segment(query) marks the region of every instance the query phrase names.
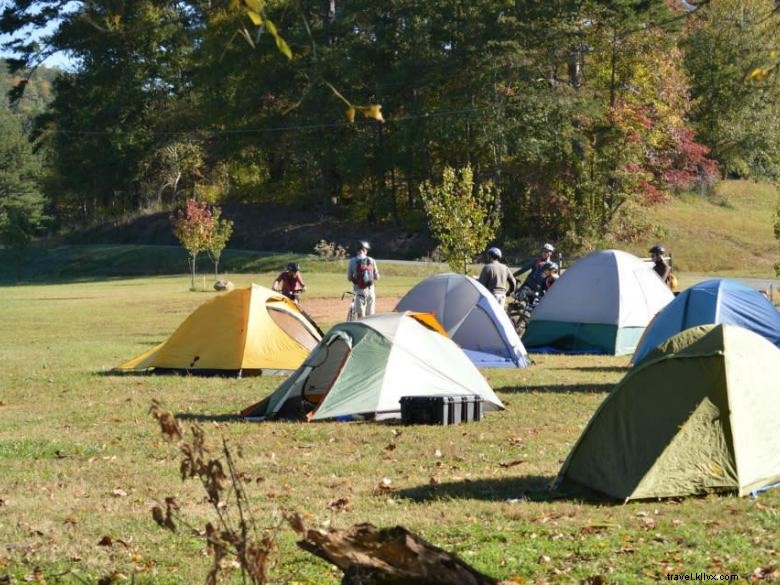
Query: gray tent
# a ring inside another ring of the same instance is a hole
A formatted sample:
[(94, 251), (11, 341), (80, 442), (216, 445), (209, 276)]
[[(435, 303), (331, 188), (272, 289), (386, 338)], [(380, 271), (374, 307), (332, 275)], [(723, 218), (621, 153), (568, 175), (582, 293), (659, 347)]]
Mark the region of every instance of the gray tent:
[(525, 367), (529, 364), (526, 351), (506, 313), (490, 292), (475, 279), (461, 274), (449, 273), (428, 277), (413, 288), (401, 299), (395, 311), (416, 311), (433, 313), (455, 343), (459, 345), (477, 367), (491, 368), (504, 367)]

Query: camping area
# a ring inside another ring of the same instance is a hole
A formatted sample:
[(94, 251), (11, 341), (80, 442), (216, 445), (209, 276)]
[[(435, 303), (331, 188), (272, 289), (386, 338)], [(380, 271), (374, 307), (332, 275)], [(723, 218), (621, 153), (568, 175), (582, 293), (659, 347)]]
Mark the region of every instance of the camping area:
[[(236, 378), (183, 375), (114, 375), (110, 368), (164, 338), (197, 306), (217, 293), (189, 291), (187, 275), (128, 278), (91, 278), (3, 287), (1, 308), (3, 385), (0, 408), (0, 542), (0, 571), (8, 582), (81, 582), (200, 583), (211, 565), (203, 540), (182, 530), (174, 534), (155, 525), (150, 510), (174, 495), (185, 520), (198, 528), (214, 518), (197, 481), (181, 482), (176, 445), (164, 441), (148, 410), (156, 398), (185, 425), (200, 424), (211, 447), (218, 450), (223, 439), (237, 452), (237, 467), (247, 475), (251, 512), (262, 529), (278, 527), (282, 511), (296, 511), (309, 526), (343, 528), (363, 522), (386, 527), (401, 525), (458, 556), (487, 575), (516, 582), (646, 583), (685, 573), (734, 574), (752, 581), (770, 580), (777, 568), (779, 491), (773, 489), (755, 498), (727, 494), (622, 503), (595, 495), (560, 495), (549, 489), (565, 457), (595, 409), (628, 368), (628, 356), (538, 355), (532, 368), (482, 372), (508, 409), (471, 425), (431, 426), (367, 423), (240, 422), (237, 412), (270, 392), (283, 379), (277, 376)], [(339, 583), (341, 572), (296, 547), (294, 532), (285, 527), (276, 531), (271, 583)], [(323, 328), (342, 320), (348, 301), (339, 301), (344, 275), (313, 260), (305, 275), (311, 292), (303, 302)], [(388, 310), (415, 282), (445, 267), (389, 265), (381, 282), (379, 310)], [(230, 275), (237, 287), (273, 280), (275, 272)], [(240, 582), (239, 570), (227, 568), (227, 582)]]
[(1, 0), (0, 5), (0, 585), (639, 585), (674, 582), (780, 583), (780, 0)]

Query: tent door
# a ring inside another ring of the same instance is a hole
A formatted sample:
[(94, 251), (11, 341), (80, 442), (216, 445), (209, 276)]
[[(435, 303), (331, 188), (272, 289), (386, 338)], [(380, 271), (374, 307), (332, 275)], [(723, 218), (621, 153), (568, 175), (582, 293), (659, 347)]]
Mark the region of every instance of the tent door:
[[(334, 338), (317, 352), (316, 362), (310, 364), (313, 368), (312, 372), (303, 383), (301, 390), (301, 400), (310, 403), (316, 409), (336, 382), (351, 352), (351, 348), (345, 339), (339, 336)], [(313, 411), (309, 414), (313, 415)]]

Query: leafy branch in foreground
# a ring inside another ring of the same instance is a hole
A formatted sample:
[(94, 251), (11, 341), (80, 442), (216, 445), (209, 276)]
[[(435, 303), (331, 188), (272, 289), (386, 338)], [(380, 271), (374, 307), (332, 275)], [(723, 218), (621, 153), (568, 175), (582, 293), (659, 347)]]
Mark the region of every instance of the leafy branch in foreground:
[(215, 523), (207, 522), (202, 531), (191, 525), (182, 518), (178, 504), (173, 497), (165, 497), (165, 509), (158, 505), (151, 508), (152, 517), (158, 525), (173, 532), (178, 532), (178, 526), (183, 526), (194, 535), (205, 540), (212, 559), (212, 565), (206, 578), (206, 585), (215, 585), (222, 570), (227, 567), (228, 557), (234, 557), (240, 568), (244, 582), (249, 579), (252, 584), (262, 585), (268, 582), (268, 573), (277, 551), (276, 538), (282, 523), (281, 519), (269, 527), (258, 529), (254, 519), (248, 512), (249, 506), (245, 489), (245, 476), (236, 469), (233, 455), (226, 440), (222, 440), (221, 457), (212, 455), (205, 442), (205, 432), (199, 424), (192, 424), (189, 428), (191, 439), (187, 440), (183, 431), (175, 417), (163, 409), (159, 401), (153, 400), (149, 413), (159, 422), (163, 437), (169, 441), (177, 441), (181, 454), (180, 471), (182, 482), (197, 477), (207, 494), (207, 499), (216, 517)]

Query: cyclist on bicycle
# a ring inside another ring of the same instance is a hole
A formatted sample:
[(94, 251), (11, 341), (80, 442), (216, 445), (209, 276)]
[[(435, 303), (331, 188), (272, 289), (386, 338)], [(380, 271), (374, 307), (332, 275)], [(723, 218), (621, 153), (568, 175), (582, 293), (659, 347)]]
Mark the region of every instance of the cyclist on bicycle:
[(272, 289), (279, 292), (299, 305), (301, 294), (307, 289), (301, 275), (300, 266), (296, 261), (288, 263), (284, 272), (280, 273), (272, 285)]
[(521, 290), (525, 288), (537, 292), (543, 290), (546, 277), (545, 272), (545, 265), (551, 262), (551, 257), (555, 247), (546, 242), (542, 248), (541, 255), (524, 263), (519, 269), (514, 272), (514, 276), (518, 277), (525, 272), (530, 270), (530, 272), (521, 286)]

